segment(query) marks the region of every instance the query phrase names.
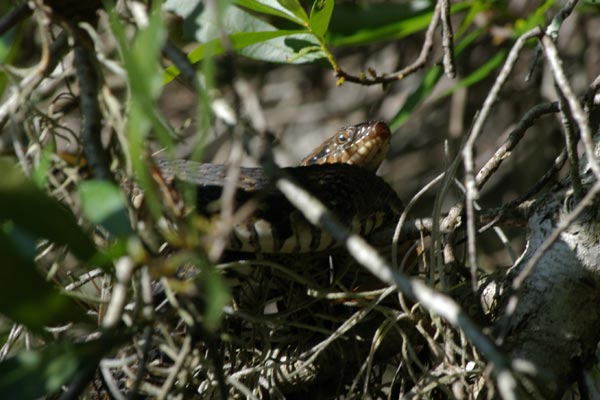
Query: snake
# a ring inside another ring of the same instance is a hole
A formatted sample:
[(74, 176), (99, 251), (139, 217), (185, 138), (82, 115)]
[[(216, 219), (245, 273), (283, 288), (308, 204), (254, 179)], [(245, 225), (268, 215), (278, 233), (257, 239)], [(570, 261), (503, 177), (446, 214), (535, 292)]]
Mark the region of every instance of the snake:
[[(386, 155), (390, 145), (391, 131), (384, 121), (369, 121), (358, 124), (342, 127), (304, 158), (298, 166), (282, 168), (283, 172), (318, 199), (345, 225), (354, 233), (366, 236), (391, 221), (402, 211), (403, 205), (396, 193), (376, 172)], [(249, 217), (233, 226), (226, 249), (232, 251), (271, 254), (276, 253), (314, 253), (327, 251), (339, 245), (328, 233), (313, 225), (277, 190), (272, 180), (266, 176), (262, 168), (240, 167), (234, 202), (236, 209), (250, 200), (255, 202), (255, 210)], [(164, 177), (170, 179), (174, 178), (196, 186), (196, 212), (206, 217), (213, 217), (219, 214), (215, 206), (221, 198), (227, 179), (228, 167), (221, 164), (203, 163), (180, 159), (174, 160), (158, 159), (157, 165)]]

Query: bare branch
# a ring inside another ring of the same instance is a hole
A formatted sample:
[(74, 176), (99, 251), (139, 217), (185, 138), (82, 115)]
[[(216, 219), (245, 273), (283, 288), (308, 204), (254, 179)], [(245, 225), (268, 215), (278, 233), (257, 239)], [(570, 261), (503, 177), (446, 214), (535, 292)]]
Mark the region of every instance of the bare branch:
[(27, 17), (32, 14), (32, 10), (27, 3), (22, 3), (5, 15), (0, 18), (0, 37), (18, 23)]
[(251, 154), (261, 161), (266, 174), (275, 180), (276, 186), (285, 196), (289, 202), (299, 209), (308, 221), (329, 233), (334, 239), (343, 244), (354, 259), (380, 280), (392, 286), (396, 286), (400, 292), (419, 302), (424, 307), (443, 318), (456, 328), (461, 329), (470, 340), (494, 366), (494, 372), (497, 379), (499, 389), (506, 398), (515, 398), (516, 381), (509, 369), (509, 363), (500, 352), (453, 299), (431, 288), (420, 279), (412, 278), (394, 269), (360, 236), (352, 233), (349, 229), (342, 225), (321, 202), (281, 173), (273, 159), (269, 146), (265, 144), (263, 140), (255, 137), (250, 139), (249, 148)]
[(477, 258), (476, 256), (474, 210), (473, 202), (478, 198), (477, 186), (474, 175), (474, 162), (473, 155), (475, 142), (479, 136), (495, 102), (497, 101), (499, 93), (506, 81), (515, 64), (517, 59), (527, 40), (540, 35), (541, 31), (538, 26), (523, 35), (518, 39), (508, 55), (507, 59), (485, 101), (480, 112), (475, 121), (471, 132), (466, 142), (462, 153), (464, 161), (465, 167), (466, 207), (467, 215), (467, 230), (469, 259), (471, 266), (472, 277), (474, 287), (476, 283)]
[(442, 36), (443, 58), (443, 62), (445, 74), (450, 78), (454, 78), (456, 74), (456, 70), (454, 58), (454, 53), (453, 34), (452, 25), (450, 19), (451, 15), (450, 8), (450, 0), (440, 0), (438, 4), (441, 3)]
[(562, 64), (558, 56), (558, 52), (554, 43), (550, 37), (544, 36), (542, 39), (543, 48), (551, 70), (554, 76), (557, 85), (568, 102), (571, 114), (577, 125), (583, 142), (586, 155), (588, 159), (588, 164), (595, 176), (597, 180), (600, 180), (600, 166), (594, 155), (594, 145), (591, 132), (589, 125), (588, 118), (581, 105), (570, 86), (563, 69)]
[(367, 85), (384, 84), (399, 81), (405, 78), (409, 75), (419, 70), (424, 67), (433, 47), (433, 36), (440, 21), (441, 11), (440, 5), (438, 3), (435, 8), (431, 21), (427, 29), (424, 42), (420, 53), (416, 60), (410, 65), (397, 72), (389, 74), (384, 74), (373, 78), (369, 78), (363, 75), (359, 76), (354, 76), (347, 73), (340, 69), (335, 72), (336, 77), (344, 81), (352, 82)]

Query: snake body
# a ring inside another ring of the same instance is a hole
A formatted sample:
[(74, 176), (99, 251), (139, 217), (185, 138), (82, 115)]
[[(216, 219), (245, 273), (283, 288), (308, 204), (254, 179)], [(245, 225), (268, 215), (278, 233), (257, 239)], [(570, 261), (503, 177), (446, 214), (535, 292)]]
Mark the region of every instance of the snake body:
[[(374, 121), (342, 128), (305, 158), (299, 166), (281, 169), (300, 185), (319, 199), (344, 224), (356, 233), (367, 235), (391, 220), (402, 208), (402, 204), (391, 187), (374, 173), (385, 156), (390, 138), (389, 128), (384, 122)], [(228, 249), (236, 251), (262, 253), (300, 253), (324, 251), (337, 245), (330, 235), (309, 223), (299, 211), (295, 209), (264, 174), (262, 168), (249, 168), (241, 167), (235, 197), (236, 208), (249, 201), (255, 201), (256, 210), (246, 219), (232, 228)], [(223, 187), (226, 181), (227, 169), (225, 165), (201, 163), (184, 160), (158, 160), (158, 166), (165, 177), (174, 176), (197, 187), (197, 212), (208, 217), (215, 214), (214, 205), (221, 197)]]

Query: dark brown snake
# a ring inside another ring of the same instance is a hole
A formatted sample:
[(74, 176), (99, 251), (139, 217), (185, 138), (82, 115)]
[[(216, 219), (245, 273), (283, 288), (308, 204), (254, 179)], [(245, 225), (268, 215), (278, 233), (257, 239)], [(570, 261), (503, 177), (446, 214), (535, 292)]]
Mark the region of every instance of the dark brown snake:
[[(317, 148), (301, 162), (300, 166), (283, 168), (284, 172), (321, 201), (338, 219), (355, 233), (367, 235), (385, 224), (392, 222), (403, 207), (394, 190), (375, 173), (388, 151), (391, 134), (387, 125), (380, 121), (371, 121), (342, 128)], [(293, 207), (264, 174), (262, 168), (249, 168), (241, 167), (235, 198), (236, 208), (252, 199), (256, 200), (257, 208), (249, 218), (233, 227), (228, 246), (229, 250), (260, 253), (300, 253), (324, 251), (337, 245), (330, 235), (309, 223), (298, 210)], [(228, 168), (224, 165), (200, 163), (184, 160), (158, 160), (158, 165), (164, 177), (174, 177), (197, 186), (197, 211), (206, 216), (215, 216), (214, 204), (220, 199)]]

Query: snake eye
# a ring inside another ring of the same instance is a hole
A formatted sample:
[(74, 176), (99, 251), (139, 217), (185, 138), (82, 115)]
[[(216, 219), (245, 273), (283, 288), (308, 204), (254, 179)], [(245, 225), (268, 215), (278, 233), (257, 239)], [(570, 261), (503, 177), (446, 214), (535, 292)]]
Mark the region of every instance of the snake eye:
[(343, 132), (345, 133), (341, 133), (336, 139), (337, 143), (340, 144), (341, 144), (345, 143), (348, 139), (347, 132)]

